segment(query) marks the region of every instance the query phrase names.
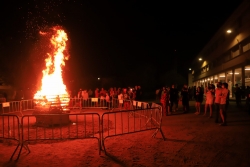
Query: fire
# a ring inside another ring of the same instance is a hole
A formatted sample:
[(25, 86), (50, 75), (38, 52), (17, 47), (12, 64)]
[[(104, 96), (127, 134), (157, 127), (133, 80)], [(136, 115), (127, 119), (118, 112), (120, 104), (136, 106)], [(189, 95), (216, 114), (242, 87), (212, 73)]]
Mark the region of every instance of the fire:
[[(41, 87), (39, 91), (34, 95), (34, 99), (41, 102), (42, 105), (44, 105), (48, 102), (53, 102), (58, 101), (63, 102), (62, 104), (68, 103), (69, 101), (69, 95), (67, 91), (66, 85), (63, 83), (62, 72), (62, 67), (66, 65), (65, 64), (64, 60), (68, 59), (69, 58), (62, 53), (66, 50), (66, 46), (68, 39), (67, 35), (63, 29), (54, 26), (53, 30), (53, 34), (51, 38), (50, 37), (50, 41), (52, 48), (52, 53), (47, 53), (48, 57), (45, 59), (46, 65), (46, 69), (42, 70), (43, 76), (43, 77), (41, 81)], [(41, 36), (46, 34), (44, 32), (40, 32)]]

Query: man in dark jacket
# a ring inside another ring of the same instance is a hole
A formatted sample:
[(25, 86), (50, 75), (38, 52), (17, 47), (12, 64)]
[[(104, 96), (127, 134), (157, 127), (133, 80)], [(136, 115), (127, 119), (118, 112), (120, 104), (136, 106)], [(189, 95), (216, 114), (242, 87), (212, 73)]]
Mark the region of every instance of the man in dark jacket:
[(241, 103), (241, 98), (242, 94), (241, 96), (241, 90), (239, 86), (237, 85), (239, 84), (235, 84), (235, 90), (234, 94), (235, 92), (236, 103), (237, 107), (240, 107)]
[[(172, 114), (172, 111), (177, 111), (178, 109), (178, 101), (179, 97), (177, 87), (176, 89), (174, 84), (173, 83), (170, 89), (170, 111)], [(173, 110), (173, 105), (175, 105), (175, 110)]]
[(189, 93), (188, 88), (186, 84), (185, 83), (181, 91), (181, 97), (183, 108), (183, 113), (185, 113), (189, 112)]

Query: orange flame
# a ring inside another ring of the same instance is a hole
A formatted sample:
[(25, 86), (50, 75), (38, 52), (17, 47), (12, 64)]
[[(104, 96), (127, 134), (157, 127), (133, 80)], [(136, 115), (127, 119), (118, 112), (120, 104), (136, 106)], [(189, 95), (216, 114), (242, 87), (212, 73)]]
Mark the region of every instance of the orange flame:
[[(64, 30), (54, 27), (53, 30), (55, 32), (52, 36), (50, 40), (51, 43), (53, 47), (53, 54), (47, 53), (48, 57), (45, 60), (46, 64), (46, 68), (41, 72), (43, 73), (42, 84), (41, 89), (34, 95), (34, 99), (40, 100), (45, 99), (48, 101), (55, 101), (55, 99), (59, 97), (60, 101), (69, 101), (68, 97), (69, 97), (65, 84), (63, 83), (62, 72), (62, 66), (66, 66), (64, 60), (68, 60), (68, 57), (64, 56), (63, 52), (65, 51), (66, 47), (66, 43), (68, 39), (67, 35)], [(44, 35), (44, 33), (41, 34)]]

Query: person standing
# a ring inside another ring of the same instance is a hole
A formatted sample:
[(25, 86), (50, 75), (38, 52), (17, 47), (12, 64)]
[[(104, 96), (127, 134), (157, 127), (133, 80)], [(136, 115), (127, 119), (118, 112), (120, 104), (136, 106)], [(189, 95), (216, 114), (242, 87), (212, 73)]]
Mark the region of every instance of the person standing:
[(163, 114), (164, 112), (167, 116), (167, 111), (166, 104), (167, 94), (166, 89), (164, 86), (162, 89), (160, 102), (161, 102), (163, 110)]
[(111, 102), (114, 97), (115, 93), (113, 88), (111, 87), (109, 91), (110, 99)]
[(93, 97), (93, 91), (90, 89), (89, 88), (88, 93), (89, 97)]
[(105, 99), (106, 91), (103, 89), (105, 88), (101, 88), (100, 93), (99, 95), (101, 100), (104, 100)]
[(215, 123), (219, 123), (221, 122), (220, 115), (220, 107), (221, 95), (222, 91), (221, 86), (222, 85), (221, 82), (218, 82), (217, 84), (217, 88), (215, 90), (215, 114), (216, 112), (215, 116), (216, 114), (215, 119)]
[(183, 108), (183, 113), (185, 113), (189, 112), (189, 93), (187, 85), (185, 84), (182, 89), (181, 94), (182, 100), (181, 98), (182, 102)]
[(178, 109), (178, 90), (176, 89), (174, 84), (173, 83), (170, 89), (170, 113), (174, 112), (173, 111), (173, 107), (175, 104), (175, 111), (179, 110)]
[(167, 115), (171, 115), (170, 108), (170, 88), (171, 87), (167, 86), (166, 91), (166, 113)]
[[(99, 97), (99, 88), (96, 88), (95, 91), (95, 98), (100, 98)], [(100, 99), (96, 99), (98, 100), (94, 103), (97, 103), (95, 104), (97, 108), (99, 100)]]
[(159, 101), (161, 93), (160, 95), (161, 92), (160, 89), (157, 89), (155, 93), (156, 97), (156, 99), (154, 100)]
[(203, 100), (203, 93), (200, 86), (198, 86), (195, 94), (195, 99), (196, 103), (195, 104), (196, 110), (195, 114), (198, 115), (200, 115), (200, 112), (201, 104)]
[(239, 84), (235, 84), (235, 88), (234, 93), (235, 93), (236, 103), (237, 107), (240, 107), (241, 103), (241, 90), (239, 86), (237, 85)]
[(77, 100), (81, 109), (82, 105), (82, 90), (81, 88), (78, 92), (77, 96), (78, 98), (78, 100)]
[(247, 96), (246, 101), (246, 110), (248, 113), (249, 115), (250, 113), (250, 92), (248, 90), (246, 96)]
[(99, 98), (99, 89), (97, 87), (95, 90), (95, 98)]
[(124, 88), (122, 94), (123, 99), (124, 107), (125, 110), (129, 110), (130, 108), (130, 97), (127, 91), (127, 88)]
[(204, 116), (206, 116), (207, 110), (208, 106), (209, 108), (210, 114), (209, 118), (212, 118), (213, 107), (214, 99), (214, 86), (211, 84), (210, 84), (207, 89), (206, 92), (206, 99), (204, 112)]
[(80, 88), (77, 95), (78, 99), (82, 98), (82, 89)]
[(110, 97), (107, 91), (105, 96), (106, 104), (106, 105), (109, 110), (111, 107), (111, 106), (110, 103), (111, 105), (110, 101)]
[(223, 83), (222, 86), (221, 96), (219, 97), (221, 97), (220, 106), (220, 114), (222, 121), (223, 122), (219, 125), (224, 126), (228, 125), (227, 124), (227, 120), (226, 122), (227, 118), (226, 107), (228, 95), (229, 92), (227, 88), (228, 88), (228, 84), (227, 83)]
[(143, 96), (142, 91), (142, 89), (140, 85), (138, 87), (137, 85), (138, 92), (139, 90), (139, 95), (138, 100), (141, 101), (142, 101)]

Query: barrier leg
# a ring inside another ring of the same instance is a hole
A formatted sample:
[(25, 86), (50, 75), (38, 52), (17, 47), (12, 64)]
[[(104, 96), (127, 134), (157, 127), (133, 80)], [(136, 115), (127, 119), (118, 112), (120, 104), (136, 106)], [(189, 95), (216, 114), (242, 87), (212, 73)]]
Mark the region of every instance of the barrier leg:
[(106, 156), (107, 154), (104, 142), (105, 139), (102, 139), (102, 148), (104, 149), (102, 149), (104, 152)]
[(19, 158), (22, 151), (23, 147), (28, 151), (29, 154), (30, 152), (30, 150), (27, 144), (22, 143), (22, 145), (18, 154), (16, 161), (18, 161)]
[(98, 139), (98, 143), (99, 151), (99, 155), (101, 155), (101, 149), (102, 151), (101, 146), (101, 139)]
[(13, 157), (15, 154), (17, 150), (21, 144), (19, 143), (15, 149), (10, 159), (11, 162), (13, 158)]
[(160, 131), (163, 139), (165, 142), (166, 139), (164, 135), (164, 133), (163, 133), (161, 128), (160, 128), (156, 129), (157, 130), (153, 133), (152, 137), (154, 137), (155, 139), (155, 137), (158, 132), (159, 131)]

